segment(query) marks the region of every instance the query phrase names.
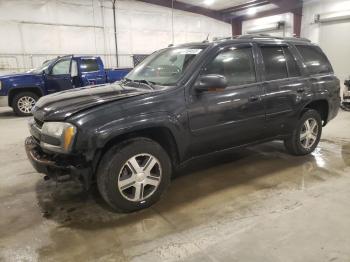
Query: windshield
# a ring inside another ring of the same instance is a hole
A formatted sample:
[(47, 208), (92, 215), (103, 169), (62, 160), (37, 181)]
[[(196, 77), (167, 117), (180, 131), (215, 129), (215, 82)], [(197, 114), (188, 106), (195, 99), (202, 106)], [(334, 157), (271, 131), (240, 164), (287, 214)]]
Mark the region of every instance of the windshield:
[(172, 85), (176, 84), (183, 75), (186, 69), (191, 63), (194, 59), (197, 56), (203, 51), (204, 47), (202, 46), (200, 47), (186, 47), (166, 49), (162, 51), (156, 53), (148, 57), (126, 76), (126, 79), (132, 81), (142, 81), (154, 84), (163, 85)]
[(42, 65), (36, 68), (32, 69), (27, 72), (28, 73), (40, 74), (41, 73), (49, 67), (49, 65), (56, 59), (53, 59), (45, 61)]

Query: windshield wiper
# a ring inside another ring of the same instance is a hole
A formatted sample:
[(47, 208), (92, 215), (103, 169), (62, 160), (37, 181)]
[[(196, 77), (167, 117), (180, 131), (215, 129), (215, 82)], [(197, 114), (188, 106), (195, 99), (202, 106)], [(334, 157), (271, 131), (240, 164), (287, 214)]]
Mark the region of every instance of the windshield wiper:
[(157, 82), (149, 81), (144, 79), (136, 80), (132, 80), (128, 78), (124, 78), (123, 81), (123, 83), (127, 83), (131, 82), (134, 83), (143, 84), (147, 85), (150, 89), (154, 90), (154, 86), (156, 83)]
[(132, 80), (128, 78), (124, 77), (121, 81), (122, 84), (129, 82), (132, 82)]
[(153, 85), (157, 84), (155, 82), (143, 79), (141, 80), (134, 80), (134, 82), (141, 83), (145, 84), (149, 86), (153, 89), (154, 89), (153, 86)]

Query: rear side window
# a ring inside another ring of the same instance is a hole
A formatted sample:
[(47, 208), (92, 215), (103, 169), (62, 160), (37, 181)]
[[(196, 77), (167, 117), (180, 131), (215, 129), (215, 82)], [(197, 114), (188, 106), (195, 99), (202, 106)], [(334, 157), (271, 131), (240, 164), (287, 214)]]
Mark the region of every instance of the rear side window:
[(284, 54), (285, 56), (288, 69), (289, 77), (296, 77), (301, 75), (301, 72), (299, 67), (294, 57), (290, 51), (288, 47), (283, 47)]
[(251, 47), (245, 48), (237, 48), (233, 47), (223, 51), (216, 56), (212, 62), (210, 62), (204, 70), (204, 74), (217, 74), (225, 76), (227, 80), (229, 86), (235, 86), (252, 83), (256, 82), (256, 78), (254, 61)]
[(286, 57), (285, 59), (283, 48), (278, 46), (261, 46), (261, 50), (264, 62), (265, 70), (265, 76), (266, 80), (273, 80), (286, 78), (288, 77), (288, 73), (286, 63)]
[(98, 71), (99, 69), (98, 64), (96, 59), (83, 59), (82, 58), (80, 67), (82, 72), (89, 72)]
[(310, 46), (296, 45), (296, 47), (300, 53), (310, 74), (313, 74), (328, 73), (332, 72), (332, 68), (328, 60), (321, 50), (320, 49), (320, 48), (314, 46)]

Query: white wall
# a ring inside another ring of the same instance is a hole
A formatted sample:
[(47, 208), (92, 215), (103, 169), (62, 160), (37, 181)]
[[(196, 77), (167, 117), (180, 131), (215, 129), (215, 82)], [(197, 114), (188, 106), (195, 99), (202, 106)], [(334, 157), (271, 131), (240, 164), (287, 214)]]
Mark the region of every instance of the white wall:
[[(91, 54), (102, 55), (107, 66), (116, 67), (112, 5), (110, 0), (76, 0), (72, 1), (66, 0), (0, 0), (0, 71), (12, 71), (25, 70), (37, 66), (47, 59), (58, 55), (71, 54)], [(171, 9), (135, 1), (117, 0), (117, 31), (120, 67), (132, 66), (131, 54), (148, 54), (158, 49), (163, 48), (172, 43), (173, 33), (172, 28), (174, 28), (174, 44), (194, 41), (203, 41), (209, 33), (210, 37), (231, 35), (231, 25), (208, 17), (183, 11), (175, 10), (173, 14)], [(174, 18), (174, 23), (172, 27), (172, 14)]]
[(248, 33), (250, 29), (259, 28), (268, 25), (277, 23), (283, 21), (285, 22), (285, 25), (284, 30), (277, 30), (262, 32), (260, 33), (268, 34), (276, 36), (287, 36), (285, 37), (293, 36), (293, 14), (291, 13), (284, 13), (286, 14), (281, 14), (277, 15), (254, 19), (243, 21), (242, 28), (242, 34), (244, 34)]
[(302, 22), (301, 35), (308, 38), (315, 43), (319, 43), (320, 29), (320, 24), (314, 22), (314, 16), (317, 14), (328, 13), (347, 10), (350, 10), (350, 0), (343, 1), (345, 0), (304, 0), (303, 9), (303, 17)]
[(320, 14), (332, 13), (342, 11), (350, 10), (350, 1), (338, 0), (304, 0), (301, 34), (302, 36), (308, 38), (315, 43), (319, 44), (330, 60), (336, 74), (340, 78), (343, 88), (344, 88), (343, 84), (344, 80), (350, 77), (350, 68), (349, 64), (350, 58), (350, 50), (349, 46), (350, 40), (350, 20), (337, 21), (325, 23), (315, 23), (314, 20), (315, 15)]

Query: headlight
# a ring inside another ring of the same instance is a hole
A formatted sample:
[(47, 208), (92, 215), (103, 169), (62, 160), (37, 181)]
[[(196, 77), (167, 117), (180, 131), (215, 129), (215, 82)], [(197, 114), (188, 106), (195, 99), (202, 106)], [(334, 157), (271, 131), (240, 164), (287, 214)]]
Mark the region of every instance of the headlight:
[(76, 133), (76, 127), (70, 123), (60, 122), (45, 122), (42, 127), (41, 142), (42, 147), (56, 152), (63, 153), (67, 153), (71, 151), (74, 140)]

